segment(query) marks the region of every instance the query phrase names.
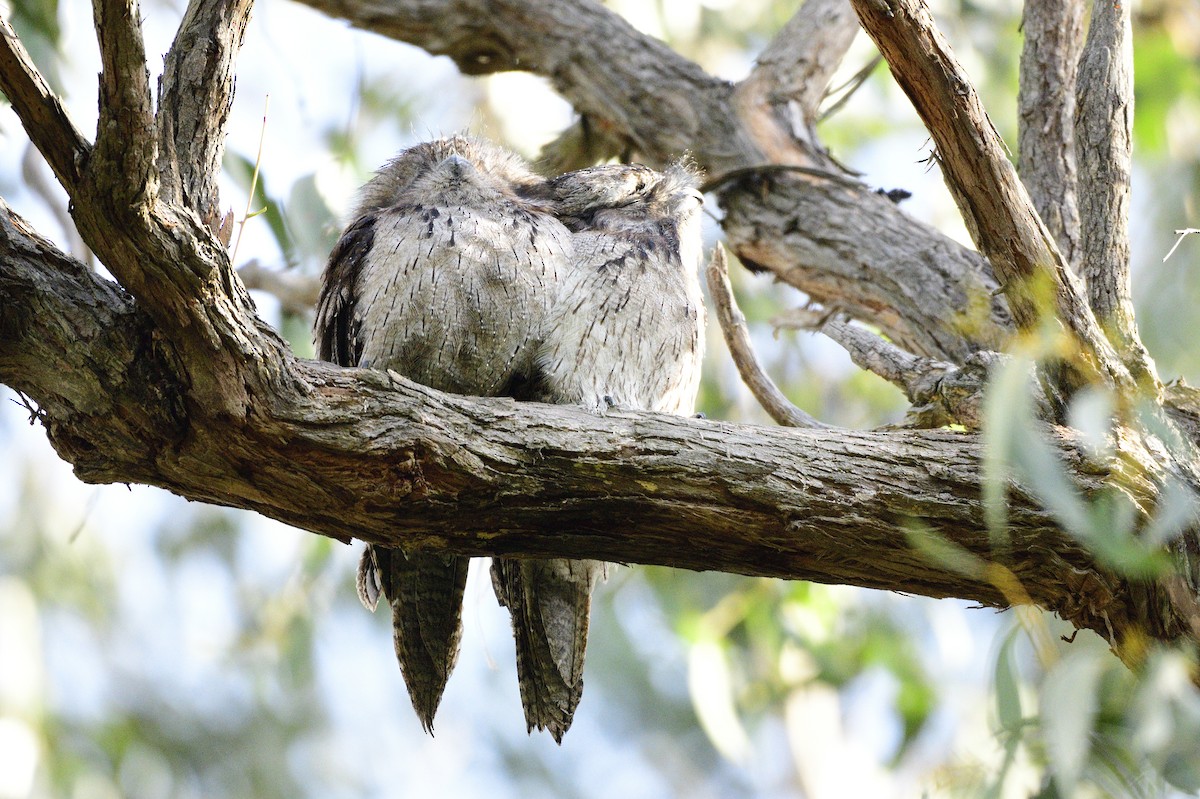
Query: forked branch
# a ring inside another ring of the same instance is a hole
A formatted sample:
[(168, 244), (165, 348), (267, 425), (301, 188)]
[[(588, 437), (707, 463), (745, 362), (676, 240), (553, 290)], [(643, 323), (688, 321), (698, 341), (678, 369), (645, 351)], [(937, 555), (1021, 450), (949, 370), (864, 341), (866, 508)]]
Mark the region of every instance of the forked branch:
[[(419, 0), (300, 0), (309, 5), (365, 29), (417, 45), (434, 54), (449, 54), (469, 75), (519, 68), (548, 78), (589, 124), (602, 129), (603, 152), (613, 154), (612, 142), (624, 142), (649, 163), (666, 163), (687, 150), (712, 180), (765, 166), (773, 159), (786, 164), (811, 164), (824, 159), (818, 144), (803, 142), (773, 114), (759, 114), (752, 125), (741, 119), (732, 88), (591, 0), (517, 0), (489, 6), (489, 14), (480, 16), (475, 0), (449, 0), (435, 4)], [(985, 259), (911, 216), (843, 172), (836, 181), (781, 174), (721, 182), (719, 198), (727, 215), (722, 223), (730, 247), (747, 267), (766, 270), (820, 301), (875, 324), (911, 352), (957, 361), (981, 349), (1001, 349), (1012, 329), (1008, 308)], [(818, 30), (802, 47), (824, 47), (826, 30)], [(822, 69), (813, 73), (816, 81), (829, 79)]]
[[(851, 584), (1005, 605), (1009, 598), (983, 574), (966, 573), (930, 557), (913, 537), (938, 536), (985, 560), (1000, 561), (1033, 600), (1105, 635), (1137, 628), (1157, 637), (1177, 637), (1186, 621), (1160, 612), (1156, 586), (1131, 586), (1097, 567), (1087, 552), (1015, 486), (1009, 496), (1010, 547), (994, 552), (983, 518), (980, 439), (976, 435), (947, 431), (840, 431), (764, 428), (646, 413), (591, 414), (574, 407), (444, 395), (393, 374), (275, 357), (287, 378), (250, 395), (246, 414), (232, 419), (195, 404), (176, 352), (156, 344), (155, 327), (125, 293), (33, 236), (12, 213), (0, 208), (0, 287), (17, 312), (0, 318), (0, 379), (36, 401), (52, 444), (85, 481), (154, 484), (191, 499), (244, 508), (336, 538), (351, 529), (375, 542), (471, 555), (580, 557)], [(1085, 468), (1082, 454), (1061, 440), (1061, 455), (1089, 490), (1102, 490), (1105, 480)]]

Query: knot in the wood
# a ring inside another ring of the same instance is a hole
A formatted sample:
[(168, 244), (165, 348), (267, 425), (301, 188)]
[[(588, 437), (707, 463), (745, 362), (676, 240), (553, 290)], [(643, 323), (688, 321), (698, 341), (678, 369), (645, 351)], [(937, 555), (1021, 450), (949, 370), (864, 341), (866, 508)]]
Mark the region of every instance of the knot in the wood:
[(482, 75), (512, 70), (520, 66), (517, 59), (508, 43), (500, 39), (490, 32), (485, 32), (456, 42), (449, 48), (448, 52), (463, 73), (469, 75)]

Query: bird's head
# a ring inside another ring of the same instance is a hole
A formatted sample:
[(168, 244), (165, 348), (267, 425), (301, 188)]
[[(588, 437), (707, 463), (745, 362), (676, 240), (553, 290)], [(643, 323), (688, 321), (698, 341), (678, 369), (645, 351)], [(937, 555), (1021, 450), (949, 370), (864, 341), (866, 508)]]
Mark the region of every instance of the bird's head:
[(686, 219), (698, 214), (703, 201), (698, 189), (697, 171), (687, 161), (678, 161), (661, 173), (639, 164), (604, 165), (568, 172), (534, 189), (535, 198), (544, 198), (551, 209), (572, 230), (668, 218)]
[(524, 187), (540, 182), (519, 157), (498, 146), (484, 140), (461, 135), (455, 135), (417, 144), (404, 150), (381, 168), (361, 192), (354, 216), (406, 202), (437, 203), (473, 205), (478, 202), (494, 201), (498, 195), (513, 196)]

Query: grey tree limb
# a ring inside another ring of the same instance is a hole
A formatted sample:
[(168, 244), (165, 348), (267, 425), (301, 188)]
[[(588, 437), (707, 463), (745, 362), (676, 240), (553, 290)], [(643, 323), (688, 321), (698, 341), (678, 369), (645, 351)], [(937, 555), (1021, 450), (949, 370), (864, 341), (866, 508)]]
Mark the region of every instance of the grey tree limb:
[(1074, 122), (1076, 77), (1083, 38), (1084, 0), (1029, 0), (1025, 3), (1022, 21), (1024, 40), (1020, 63), (1020, 77), (1018, 97), (1018, 170), (1033, 202), (1068, 265), (1078, 266), (1079, 220)]
[[(1139, 654), (1120, 645), (1134, 631), (1168, 641), (1191, 636), (1190, 614), (1159, 581), (1130, 582), (1103, 568), (1016, 484), (1008, 493), (1009, 546), (994, 550), (980, 497), (981, 443), (976, 435), (949, 430), (855, 431), (769, 429), (647, 414), (590, 415), (574, 408), (449, 396), (385, 373), (300, 360), (257, 316), (221, 242), (195, 211), (157, 192), (153, 136), (138, 138), (133, 153), (117, 153), (112, 131), (146, 119), (145, 65), (136, 63), (141, 40), (131, 6), (97, 0), (104, 69), (101, 143), (69, 188), (80, 233), (121, 285), (108, 284), (43, 241), (4, 207), (0, 222), (0, 380), (29, 396), (56, 449), (85, 481), (154, 484), (191, 499), (245, 508), (336, 538), (350, 528), (376, 543), (471, 555), (590, 558), (828, 581), (1006, 605), (1014, 583), (1033, 601), (1104, 635), (1131, 661)], [(730, 88), (616, 22), (600, 6), (580, 1), (546, 4), (517, 0), (481, 15), (475, 3), (384, 4), (377, 13), (465, 14), (456, 24), (423, 29), (414, 17), (409, 34), (449, 45), (469, 69), (508, 64), (555, 72), (563, 90), (614, 102), (609, 118), (640, 147), (692, 140), (711, 164), (752, 170), (722, 192), (740, 247), (793, 279), (838, 260), (861, 272), (837, 272), (827, 291), (861, 298), (861, 309), (914, 354), (947, 349), (968, 355), (1008, 330), (1002, 304), (976, 290), (991, 280), (982, 259), (911, 222), (887, 200), (834, 179), (759, 170), (757, 148), (728, 103)], [(1118, 487), (1144, 515), (1151, 512), (1166, 478), (1194, 468), (1139, 434), (1118, 437), (1116, 454), (1099, 461), (1074, 445), (1069, 429), (1049, 429), (1063, 464), (1086, 497)], [(25, 70), (13, 82), (26, 93), (14, 107), (47, 157), (61, 160), (61, 119)], [(1069, 281), (1053, 307), (1115, 384), (1121, 376), (1076, 310)], [(971, 139), (980, 121), (968, 86), (959, 95), (932, 81), (947, 107), (968, 118), (930, 127)], [(1035, 236), (1028, 234), (992, 259), (1006, 282), (1025, 276)], [(985, 157), (986, 179), (1015, 205), (997, 211), (1034, 216), (1007, 176)], [(930, 555), (929, 540), (940, 540), (996, 568), (974, 569)], [(892, 271), (895, 298), (873, 307), (857, 286), (879, 280)], [(930, 42), (902, 1), (894, 28)], [(621, 97), (614, 87), (639, 75), (652, 81), (646, 87)], [(676, 108), (659, 102), (662, 83), (684, 91)], [(1200, 415), (1191, 407), (1172, 411), (1184, 430)], [(672, 121), (632, 119), (638, 111), (658, 108)], [(697, 107), (728, 114), (695, 125)], [(1186, 555), (1197, 549), (1194, 528), (1180, 539)], [(559, 36), (557, 13), (577, 13)], [(612, 519), (637, 518), (636, 534)], [(1016, 319), (1027, 327), (1030, 309), (1022, 306)], [(961, 197), (982, 201), (969, 185)]]
[(775, 118), (767, 128), (775, 135), (782, 131), (790, 132), (790, 138), (781, 149), (785, 151), (795, 148), (791, 140), (800, 140), (816, 147), (815, 127), (820, 104), (843, 57), (860, 29), (849, 0), (805, 0), (797, 12), (777, 34), (757, 59), (755, 68), (737, 87), (735, 98), (744, 119), (749, 120), (757, 113), (771, 113)]
[(778, 328), (820, 331), (844, 348), (856, 365), (883, 378), (903, 391), (912, 405), (907, 415), (907, 427), (939, 427), (957, 424), (973, 430), (981, 427), (983, 419), (982, 405), (990, 368), (1003, 355), (990, 351), (981, 351), (968, 357), (962, 366), (912, 354), (866, 329), (852, 324), (827, 311), (793, 309), (771, 321)]
[[(55, 250), (6, 208), (0, 214), (0, 291), (15, 311), (0, 317), (0, 379), (34, 401), (52, 444), (83, 481), (153, 484), (194, 500), (244, 508), (338, 539), (349, 529), (375, 543), (468, 555), (588, 558), (850, 584), (1006, 606), (1011, 598), (992, 576), (931, 558), (925, 543), (933, 536), (1004, 570), (1035, 602), (1108, 637), (1136, 628), (1168, 640), (1188, 633), (1187, 623), (1156, 584), (1129, 584), (1104, 570), (1016, 485), (1011, 490), (1009, 546), (995, 552), (982, 515), (980, 438), (952, 430), (840, 431), (766, 428), (648, 413), (591, 414), (574, 407), (444, 395), (391, 373), (337, 367), (265, 350), (247, 361), (243, 379), (255, 383), (247, 413), (237, 418), (215, 415), (193, 401), (178, 349), (156, 334), (156, 324), (126, 292)], [(1065, 464), (1077, 472), (1084, 491), (1102, 491), (1107, 477), (1064, 437), (1058, 439)], [(268, 384), (257, 376), (266, 369), (285, 376)], [(637, 527), (611, 523), (612, 518), (637, 518)]]
[(99, 97), (99, 116), (93, 161), (89, 163), (90, 181), (101, 182), (100, 192), (111, 194), (113, 208), (128, 205), (134, 214), (144, 211), (157, 198), (156, 127), (141, 27), (141, 12), (137, 0), (93, 0), (93, 13), (102, 66)]
[(1081, 240), (1080, 266), (1087, 283), (1089, 304), (1135, 378), (1157, 391), (1158, 379), (1154, 366), (1138, 335), (1132, 306), (1130, 270), (1130, 186), (1132, 167), (1132, 133), (1134, 106), (1132, 36), (1128, 5), (1117, 0), (1095, 0), (1080, 64), (1077, 83), (1074, 133), (1076, 149), (1089, 155), (1080, 162), (1079, 189)]
[(7, 19), (0, 17), (0, 91), (6, 96), (21, 119), (32, 142), (44, 156), (61, 184), (69, 191), (78, 181), (91, 151), (91, 144), (75, 126), (62, 103), (35, 65)]
[(905, 349), (920, 355), (959, 362), (978, 350), (1003, 349), (1012, 331), (1008, 311), (985, 259), (897, 211), (895, 204), (882, 195), (831, 180), (812, 179), (780, 173), (745, 177), (719, 195), (725, 215), (722, 224), (729, 244), (743, 264), (755, 271), (767, 271), (808, 294), (815, 301), (877, 326)]
[[(248, 411), (250, 387), (243, 382), (243, 358), (261, 357), (266, 350), (281, 358), (287, 346), (255, 316), (249, 294), (234, 274), (224, 245), (198, 212), (178, 202), (175, 193), (161, 194), (158, 166), (158, 119), (153, 108), (136, 1), (95, 0), (94, 11), (102, 62), (100, 119), (96, 144), (81, 179), (69, 187), (72, 217), (86, 244), (155, 321), (161, 335), (173, 343), (185, 368), (186, 398), (212, 414), (237, 416)], [(209, 106), (188, 103), (194, 142), (185, 153), (211, 161), (233, 86), (233, 56), (205, 61), (206, 76), (215, 86), (200, 95)], [(202, 51), (218, 54), (241, 40), (238, 26), (245, 18), (232, 13), (213, 22), (186, 15), (181, 35)], [(165, 117), (171, 118), (181, 106), (168, 102)], [(27, 129), (37, 121), (16, 109)], [(207, 30), (210, 35), (201, 42), (196, 31)], [(197, 185), (215, 185), (211, 175)], [(179, 177), (197, 174), (189, 166)], [(174, 83), (169, 80), (164, 85), (169, 92)]]

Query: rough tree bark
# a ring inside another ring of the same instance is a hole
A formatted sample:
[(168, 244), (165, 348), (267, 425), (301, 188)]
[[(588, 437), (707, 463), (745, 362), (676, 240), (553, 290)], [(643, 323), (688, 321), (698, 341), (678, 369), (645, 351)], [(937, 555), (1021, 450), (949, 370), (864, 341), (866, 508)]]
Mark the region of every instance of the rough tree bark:
[[(1131, 663), (1138, 657), (1129, 636), (1197, 642), (1195, 523), (1171, 548), (1180, 568), (1169, 578), (1134, 582), (1104, 568), (1018, 485), (1010, 485), (1004, 545), (984, 522), (979, 400), (989, 365), (1015, 333), (1055, 326), (1067, 346), (1041, 373), (1048, 435), (1083, 494), (1119, 489), (1147, 517), (1167, 484), (1196, 486), (1200, 404), (1189, 391), (1161, 387), (1128, 319), (1127, 247), (1094, 260), (1086, 231), (1077, 257), (1086, 289), (1058, 248), (1082, 240), (1071, 212), (1043, 225), (1047, 189), (1026, 193), (970, 84), (920, 0), (807, 0), (746, 80), (734, 85), (718, 80), (590, 0), (304, 0), (327, 13), (451, 57), (469, 75), (518, 68), (547, 76), (585, 119), (553, 144), (545, 162), (570, 166), (628, 151), (655, 165), (690, 150), (723, 206), (726, 241), (747, 266), (770, 271), (843, 317), (870, 322), (891, 341), (821, 313), (826, 331), (863, 365), (903, 387), (916, 405), (911, 424), (956, 428), (866, 431), (766, 428), (644, 414), (593, 416), (572, 408), (447, 396), (389, 374), (300, 360), (258, 317), (220, 239), (215, 177), (249, 0), (192, 0), (170, 52), (154, 106), (134, 0), (94, 0), (102, 59), (100, 123), (93, 143), (75, 129), (6, 22), (0, 30), (0, 86), (68, 194), (79, 233), (120, 284), (104, 281), (39, 237), (7, 206), (0, 210), (0, 380), (29, 397), (53, 445), (84, 481), (150, 483), (189, 498), (254, 510), (324, 535), (476, 555), (566, 556), (844, 583), (1001, 605), (1030, 600), (1104, 636)], [(980, 252), (954, 244), (845, 172), (823, 151), (814, 127), (821, 97), (860, 20), (930, 129), (937, 156)], [(1101, 459), (1077, 446), (1061, 412), (1076, 390), (1100, 385), (1123, 399), (1110, 456)], [(1070, 196), (1070, 90), (1047, 98), (1022, 118), (1025, 126), (1053, 117), (1055, 150), (1023, 159), (1022, 169), (1045, 177), (1063, 169), (1062, 197)], [(1088, 142), (1128, 156), (1120, 125), (1087, 123)], [(921, 544), (931, 534), (962, 548), (968, 560), (939, 561)], [(1132, 408), (1152, 402), (1160, 426), (1179, 436), (1173, 443), (1139, 425)], [(1079, 44), (1071, 34), (1029, 62), (1055, 66)], [(1128, 214), (1128, 204), (1118, 185), (1098, 212)], [(1116, 35), (1099, 32), (1082, 48), (1108, 48)], [(1128, 101), (1128, 89), (1113, 77), (1113, 103)], [(1120, 117), (1085, 110), (1084, 120)]]

